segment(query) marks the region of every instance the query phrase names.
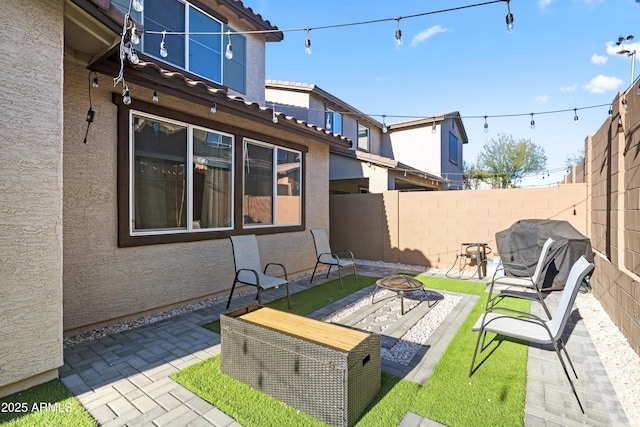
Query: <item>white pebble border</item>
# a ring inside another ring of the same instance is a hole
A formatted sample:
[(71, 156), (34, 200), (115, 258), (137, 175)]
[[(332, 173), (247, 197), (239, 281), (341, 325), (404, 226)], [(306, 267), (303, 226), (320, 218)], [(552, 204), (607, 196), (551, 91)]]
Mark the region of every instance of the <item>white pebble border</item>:
[[(444, 299), (437, 301), (436, 305), (419, 321), (396, 342), (390, 349), (381, 348), (381, 357), (387, 360), (405, 365), (409, 364), (411, 360), (439, 325), (455, 307), (462, 298), (457, 296), (448, 295), (444, 295)], [(373, 292), (371, 292), (360, 299), (352, 303), (340, 310), (322, 319), (323, 321), (337, 323), (362, 307), (370, 305)], [(382, 290), (375, 294), (382, 300), (392, 291)]]
[(632, 349), (627, 340), (610, 318), (598, 300), (590, 293), (579, 293), (576, 301), (576, 305), (602, 362), (631, 427), (640, 427), (640, 356)]

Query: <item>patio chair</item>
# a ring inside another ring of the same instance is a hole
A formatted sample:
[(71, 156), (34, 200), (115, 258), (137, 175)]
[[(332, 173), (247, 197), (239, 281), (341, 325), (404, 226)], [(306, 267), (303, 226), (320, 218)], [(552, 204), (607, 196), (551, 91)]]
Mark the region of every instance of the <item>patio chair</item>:
[[(539, 257), (534, 273), (531, 276), (527, 267), (521, 264), (503, 261), (494, 274), (489, 290), (489, 294), (486, 308), (489, 309), (494, 306), (499, 300), (505, 297), (524, 298), (524, 299), (537, 300), (541, 303), (549, 319), (551, 319), (551, 314), (543, 298), (540, 287), (538, 285), (543, 270), (547, 263), (549, 251), (555, 240), (549, 237), (544, 244)], [(497, 276), (500, 270), (506, 270), (522, 274), (522, 277), (504, 276)], [(506, 288), (500, 291), (494, 297), (493, 293), (495, 285), (506, 286)], [(513, 289), (519, 288), (523, 290)]]
[[(281, 286), (285, 287), (287, 295), (288, 305), (291, 309), (291, 303), (286, 269), (283, 264), (275, 263), (268, 263), (262, 272), (257, 239), (255, 235), (230, 236), (233, 249), (234, 262), (236, 273), (226, 308), (228, 309), (230, 304), (236, 283), (240, 283), (256, 287), (258, 303), (262, 304), (261, 294), (263, 290), (277, 289)], [(284, 274), (284, 279), (277, 277), (266, 275), (267, 270), (270, 265), (280, 266)]]
[[(340, 287), (343, 288), (342, 275), (342, 270), (345, 268), (352, 267), (355, 277), (356, 283), (358, 279), (354, 257), (352, 252), (347, 250), (340, 250), (333, 252), (331, 250), (326, 232), (322, 229), (313, 229), (310, 230), (313, 237), (317, 257), (317, 261), (313, 271), (310, 283), (312, 283), (316, 271), (319, 264), (328, 265), (327, 278), (333, 266), (337, 266), (340, 283)], [(339, 254), (347, 255), (350, 258), (340, 258)]]
[[(508, 337), (526, 341), (532, 343), (552, 345), (558, 357), (583, 414), (584, 410), (559, 349), (562, 348), (576, 378), (578, 378), (574, 367), (561, 338), (567, 324), (582, 281), (594, 268), (594, 264), (587, 261), (582, 255), (574, 264), (570, 271), (559, 301), (555, 314), (551, 320), (544, 320), (530, 313), (522, 312), (502, 307), (492, 307), (480, 317), (471, 330), (479, 332), (469, 372), (469, 378), (473, 374), (475, 361), (479, 346), (484, 350), (484, 343), (487, 332), (492, 332), (500, 336)], [(479, 345), (482, 337), (482, 346)]]

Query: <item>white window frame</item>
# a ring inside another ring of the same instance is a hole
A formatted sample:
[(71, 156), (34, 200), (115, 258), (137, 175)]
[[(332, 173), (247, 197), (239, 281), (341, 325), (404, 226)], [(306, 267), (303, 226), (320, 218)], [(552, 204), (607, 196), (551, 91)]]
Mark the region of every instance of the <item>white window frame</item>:
[[(362, 149), (366, 151), (370, 151), (370, 128), (361, 124), (362, 123), (358, 123), (357, 130), (357, 148)], [(361, 144), (360, 137), (360, 133), (361, 129), (365, 129), (366, 131), (366, 146), (362, 146)]]
[[(272, 194), (273, 198), (272, 207), (272, 216), (273, 220), (271, 224), (245, 224), (243, 219), (242, 225), (243, 229), (283, 227), (294, 226), (299, 226), (303, 224), (303, 191), (304, 185), (303, 181), (304, 173), (303, 153), (298, 150), (250, 138), (244, 138), (243, 143), (242, 186), (243, 198), (242, 196), (243, 204), (245, 199), (245, 185), (244, 181), (245, 175), (245, 163), (247, 156), (247, 145), (250, 144), (273, 149), (272, 161), (274, 166), (273, 171)], [(281, 224), (277, 223), (277, 172), (277, 152), (279, 149), (297, 153), (300, 157), (300, 192), (299, 215), (299, 223)], [(244, 204), (242, 207), (244, 217)]]
[[(235, 196), (234, 198), (235, 182), (235, 136), (232, 134), (156, 115), (151, 114), (136, 110), (129, 110), (129, 186), (128, 190), (129, 194), (129, 232), (130, 236), (144, 236), (188, 233), (200, 233), (204, 232), (234, 230), (234, 226)], [(135, 187), (134, 170), (135, 154), (133, 120), (134, 116), (142, 117), (146, 119), (162, 121), (168, 123), (186, 127), (187, 129), (187, 151), (186, 168), (187, 195), (185, 203), (187, 204), (187, 211), (186, 228), (172, 229), (134, 230), (134, 191)], [(231, 154), (231, 201), (230, 206), (231, 210), (230, 215), (231, 221), (230, 226), (225, 227), (207, 228), (193, 228), (193, 130), (196, 129), (220, 134), (230, 137), (232, 141)]]

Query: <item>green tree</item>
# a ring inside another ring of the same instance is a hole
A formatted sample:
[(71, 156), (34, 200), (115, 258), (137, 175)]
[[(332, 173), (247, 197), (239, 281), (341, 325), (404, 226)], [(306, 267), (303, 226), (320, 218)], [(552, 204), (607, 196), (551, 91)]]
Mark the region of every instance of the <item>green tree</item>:
[(517, 186), (526, 175), (539, 173), (545, 170), (547, 158), (543, 148), (533, 143), (528, 139), (515, 140), (512, 135), (498, 134), (496, 138), (492, 138), (489, 142), (484, 145), (483, 150), (479, 155), (477, 161), (477, 168), (485, 171), (488, 175), (487, 182), (494, 188), (508, 188)]
[(465, 161), (463, 161), (463, 185), (464, 189), (468, 189), (475, 190), (480, 189), (483, 183), (489, 179), (489, 173), (478, 168), (477, 165), (472, 162), (468, 163)]

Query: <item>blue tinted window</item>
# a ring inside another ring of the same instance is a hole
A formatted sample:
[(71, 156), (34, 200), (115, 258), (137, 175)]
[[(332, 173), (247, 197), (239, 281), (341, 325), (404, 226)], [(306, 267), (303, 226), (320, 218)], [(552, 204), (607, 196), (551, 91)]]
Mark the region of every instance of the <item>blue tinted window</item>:
[[(185, 5), (175, 0), (155, 0), (153, 1), (145, 2), (144, 15), (144, 22), (145, 30), (150, 31), (185, 32)], [(168, 52), (168, 56), (162, 60), (184, 69), (185, 67), (185, 39), (183, 35), (169, 34), (165, 38), (165, 44)], [(162, 38), (161, 34), (144, 34), (144, 46), (143, 51), (155, 57), (160, 57), (159, 49)]]
[(189, 70), (194, 73), (217, 82), (222, 82), (221, 46), (221, 34), (192, 34), (200, 32), (221, 32), (222, 28), (221, 24), (203, 13), (193, 8), (189, 8), (189, 31), (191, 34), (189, 37)]

